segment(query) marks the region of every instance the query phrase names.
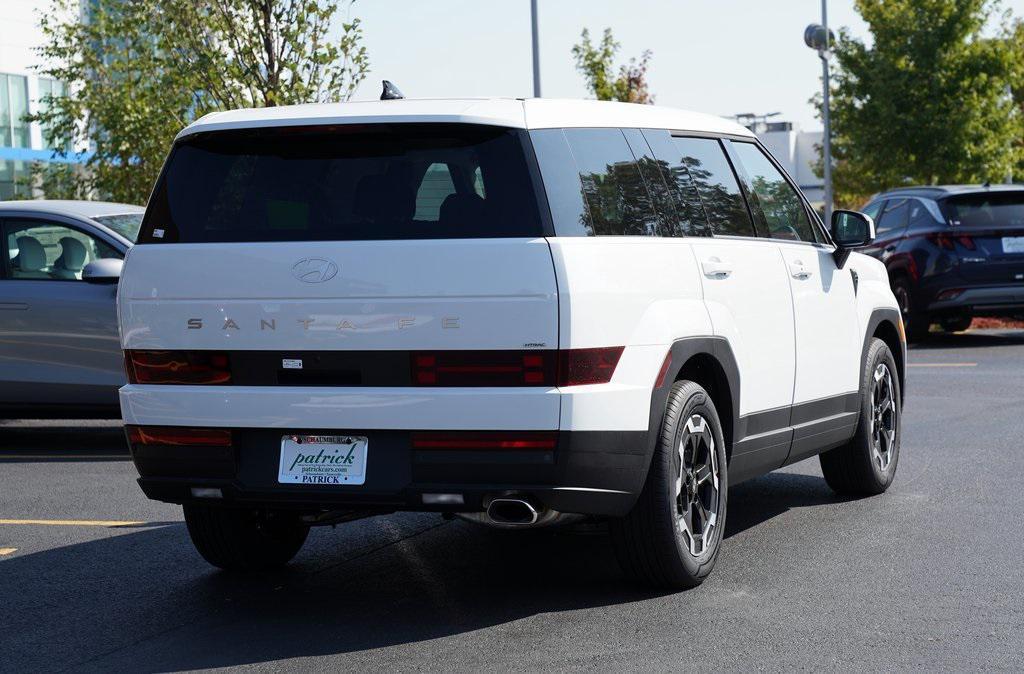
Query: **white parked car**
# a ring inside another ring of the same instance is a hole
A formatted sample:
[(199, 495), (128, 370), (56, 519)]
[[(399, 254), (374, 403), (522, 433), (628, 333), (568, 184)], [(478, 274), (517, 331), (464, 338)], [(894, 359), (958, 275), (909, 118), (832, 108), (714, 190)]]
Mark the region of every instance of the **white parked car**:
[(402, 510), (452, 512), (499, 526), (538, 526), (576, 515), (606, 517), (624, 569), (653, 584), (683, 588), (700, 582), (714, 566), (725, 527), (728, 486), (818, 454), (828, 483), (839, 492), (880, 493), (891, 483), (898, 462), (905, 348), (900, 315), (881, 262), (850, 251), (874, 238), (870, 217), (840, 210), (827, 233), (793, 182), (746, 128), (718, 118), (664, 108), (602, 102), (510, 99), (502, 100), (399, 100), (232, 111), (206, 116), (180, 133), (150, 202), (139, 239), (128, 255), (120, 283), (119, 314), (130, 382), (119, 394), (141, 487), (150, 498), (182, 504), (192, 541), (210, 563), (230, 570), (284, 564), (298, 552), (309, 526)]

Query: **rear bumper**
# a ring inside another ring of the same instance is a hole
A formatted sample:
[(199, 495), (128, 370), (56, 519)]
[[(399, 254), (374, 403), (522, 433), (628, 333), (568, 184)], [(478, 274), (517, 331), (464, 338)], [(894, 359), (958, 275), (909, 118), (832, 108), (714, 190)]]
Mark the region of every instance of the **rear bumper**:
[[(483, 510), (490, 497), (513, 493), (527, 495), (544, 506), (561, 512), (613, 516), (628, 513), (642, 488), (650, 458), (647, 431), (560, 431), (556, 450), (448, 451), (411, 449), (409, 431), (350, 431), (369, 437), (366, 483), (358, 486), (285, 485), (276, 482), (281, 438), (287, 430), (237, 429), (232, 448), (150, 446), (134, 448), (132, 458), (140, 474), (139, 484), (149, 498), (174, 503), (199, 502), (295, 509), (307, 511), (338, 510), (394, 511), (398, 510), (471, 512)], [(424, 502), (424, 494), (459, 494), (463, 504), (432, 505)], [(196, 498), (191, 491), (196, 487), (220, 488), (221, 499)]]
[(1024, 311), (1024, 285), (972, 287), (966, 289), (958, 296), (949, 300), (932, 300), (927, 304), (929, 312), (969, 312), (976, 315), (1016, 313)]

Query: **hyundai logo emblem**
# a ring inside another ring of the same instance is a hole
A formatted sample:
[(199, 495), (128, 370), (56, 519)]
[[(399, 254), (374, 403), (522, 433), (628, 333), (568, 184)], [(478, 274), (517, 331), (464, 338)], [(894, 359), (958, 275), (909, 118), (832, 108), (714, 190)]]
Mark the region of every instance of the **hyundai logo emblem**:
[(338, 271), (338, 266), (333, 261), (321, 258), (304, 258), (295, 263), (292, 268), (292, 275), (298, 280), (307, 283), (322, 283), (334, 278)]

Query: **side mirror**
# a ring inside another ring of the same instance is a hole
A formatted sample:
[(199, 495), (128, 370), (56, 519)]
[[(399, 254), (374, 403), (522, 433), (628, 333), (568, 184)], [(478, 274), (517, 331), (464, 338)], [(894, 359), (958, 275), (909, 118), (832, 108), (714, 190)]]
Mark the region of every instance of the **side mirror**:
[(123, 261), (119, 259), (109, 258), (104, 258), (93, 261), (86, 265), (82, 271), (82, 280), (92, 283), (103, 284), (114, 284), (118, 282), (123, 266)]
[(854, 211), (841, 209), (833, 211), (832, 215), (830, 233), (833, 240), (836, 244), (835, 258), (838, 267), (843, 268), (850, 252), (854, 249), (869, 245), (875, 240), (875, 224), (872, 218), (866, 214)]

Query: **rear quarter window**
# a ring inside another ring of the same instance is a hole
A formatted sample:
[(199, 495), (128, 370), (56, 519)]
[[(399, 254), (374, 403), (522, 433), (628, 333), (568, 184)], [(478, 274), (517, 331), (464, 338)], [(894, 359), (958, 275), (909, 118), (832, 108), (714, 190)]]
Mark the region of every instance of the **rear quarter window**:
[(327, 127), (296, 127), (218, 131), (187, 136), (175, 146), (156, 188), (139, 236), (140, 243), (529, 237), (543, 236), (545, 232), (521, 130), (475, 125), (441, 124), (377, 124)]

